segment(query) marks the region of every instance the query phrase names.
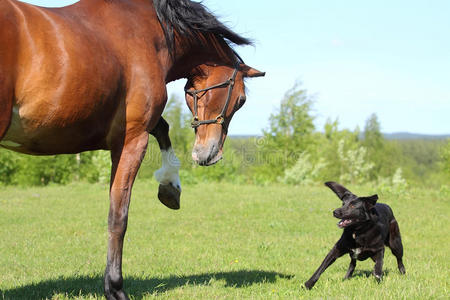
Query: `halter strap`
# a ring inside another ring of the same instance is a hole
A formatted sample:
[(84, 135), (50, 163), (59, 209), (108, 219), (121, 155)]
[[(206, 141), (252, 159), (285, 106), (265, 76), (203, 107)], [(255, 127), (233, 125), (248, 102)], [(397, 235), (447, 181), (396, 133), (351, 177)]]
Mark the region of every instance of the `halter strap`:
[[(230, 78), (224, 82), (202, 89), (198, 90), (191, 90), (185, 89), (185, 93), (190, 94), (194, 99), (194, 116), (191, 123), (191, 128), (196, 128), (201, 125), (210, 124), (218, 124), (223, 125), (225, 119), (225, 115), (228, 108), (231, 97), (232, 92), (235, 82), (236, 77), (238, 72), (238, 66), (236, 66), (233, 73), (231, 78)], [(228, 93), (226, 101), (222, 110), (218, 116), (214, 119), (206, 120), (198, 120), (198, 93), (206, 92), (213, 89), (226, 87), (228, 85)]]

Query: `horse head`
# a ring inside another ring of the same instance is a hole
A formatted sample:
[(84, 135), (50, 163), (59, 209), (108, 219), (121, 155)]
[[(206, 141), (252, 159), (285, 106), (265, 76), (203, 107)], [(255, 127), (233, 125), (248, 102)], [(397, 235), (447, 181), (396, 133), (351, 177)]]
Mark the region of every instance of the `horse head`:
[(234, 66), (218, 64), (203, 64), (198, 66), (192, 71), (185, 88), (185, 95), (187, 104), (193, 115), (193, 119), (191, 125), (195, 130), (196, 138), (192, 153), (193, 160), (199, 164), (205, 166), (212, 165), (219, 161), (222, 157), (222, 150), (227, 134), (229, 125), (234, 113), (242, 107), (246, 100), (244, 79), (251, 77), (260, 77), (266, 74), (241, 63), (238, 63)]

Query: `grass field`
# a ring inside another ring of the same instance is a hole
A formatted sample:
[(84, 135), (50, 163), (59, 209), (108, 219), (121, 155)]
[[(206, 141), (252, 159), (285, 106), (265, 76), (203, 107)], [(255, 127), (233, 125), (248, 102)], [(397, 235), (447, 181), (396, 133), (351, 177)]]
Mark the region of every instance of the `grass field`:
[[(156, 197), (157, 186), (154, 182), (138, 181), (134, 189), (125, 244), (123, 265), (126, 292), (134, 299), (402, 299), (449, 299), (450, 268), (448, 255), (450, 251), (450, 199), (432, 190), (416, 190), (399, 197), (384, 195), (378, 201), (390, 204), (400, 225), (405, 251), (404, 259), (407, 275), (401, 276), (398, 272), (393, 254), (386, 250), (383, 281), (378, 285), (370, 274), (373, 268), (373, 261), (358, 262), (353, 279), (342, 281), (349, 262), (348, 256), (340, 259), (324, 273), (312, 291), (307, 291), (301, 286), (313, 273), (341, 233), (331, 213), (341, 203), (327, 187), (245, 186), (226, 184), (202, 184), (184, 187), (181, 211), (171, 211), (160, 204)], [(103, 297), (102, 280), (106, 257), (108, 199), (106, 186), (98, 185), (76, 184), (41, 188), (2, 188), (0, 195), (0, 299), (97, 299)], [(348, 186), (357, 194), (367, 194), (377, 192), (369, 189)]]

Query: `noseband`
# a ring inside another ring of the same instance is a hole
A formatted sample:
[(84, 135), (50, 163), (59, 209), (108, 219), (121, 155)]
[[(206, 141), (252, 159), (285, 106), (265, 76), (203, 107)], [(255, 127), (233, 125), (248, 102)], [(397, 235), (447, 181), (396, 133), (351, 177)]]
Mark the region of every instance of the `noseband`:
[[(195, 129), (201, 125), (210, 124), (218, 124), (223, 125), (225, 120), (225, 115), (228, 108), (231, 97), (232, 92), (235, 82), (236, 77), (238, 72), (238, 67), (235, 67), (234, 71), (231, 78), (230, 78), (224, 82), (202, 89), (198, 90), (191, 90), (185, 89), (185, 93), (191, 95), (194, 99), (194, 116), (190, 126)], [(222, 110), (218, 116), (214, 119), (206, 120), (198, 120), (198, 103), (199, 93), (203, 93), (213, 89), (227, 87), (228, 85), (228, 93), (226, 101)]]

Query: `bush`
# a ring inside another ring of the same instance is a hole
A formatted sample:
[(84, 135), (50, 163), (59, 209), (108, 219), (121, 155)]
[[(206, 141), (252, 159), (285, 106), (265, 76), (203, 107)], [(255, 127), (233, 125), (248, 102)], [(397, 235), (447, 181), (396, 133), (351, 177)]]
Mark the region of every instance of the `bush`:
[(397, 168), (396, 172), (394, 173), (392, 177), (389, 177), (385, 178), (381, 177), (378, 179), (377, 186), (377, 190), (379, 190), (381, 194), (382, 193), (393, 194), (397, 196), (406, 194), (408, 185), (406, 180), (403, 178), (402, 174), (402, 170), (401, 168)]
[(341, 162), (342, 169), (341, 170), (340, 181), (343, 183), (359, 184), (363, 184), (368, 182), (370, 177), (370, 171), (375, 165), (371, 162), (366, 161), (366, 157), (367, 149), (361, 146), (353, 150), (354, 149), (345, 150), (344, 147), (345, 141), (341, 140), (339, 143), (337, 152), (338, 158)]
[(88, 153), (82, 153), (82, 158), (84, 155), (83, 164), (83, 171), (82, 178), (85, 178), (88, 182), (95, 183), (95, 182), (102, 183), (108, 183), (110, 179), (111, 169), (111, 160), (109, 151), (100, 151), (102, 150)]
[(321, 169), (327, 165), (322, 158), (318, 163), (314, 164), (311, 161), (311, 155), (305, 151), (300, 156), (294, 166), (284, 171), (284, 177), (280, 179), (280, 181), (287, 184), (296, 185), (307, 185), (317, 181), (318, 180)]

